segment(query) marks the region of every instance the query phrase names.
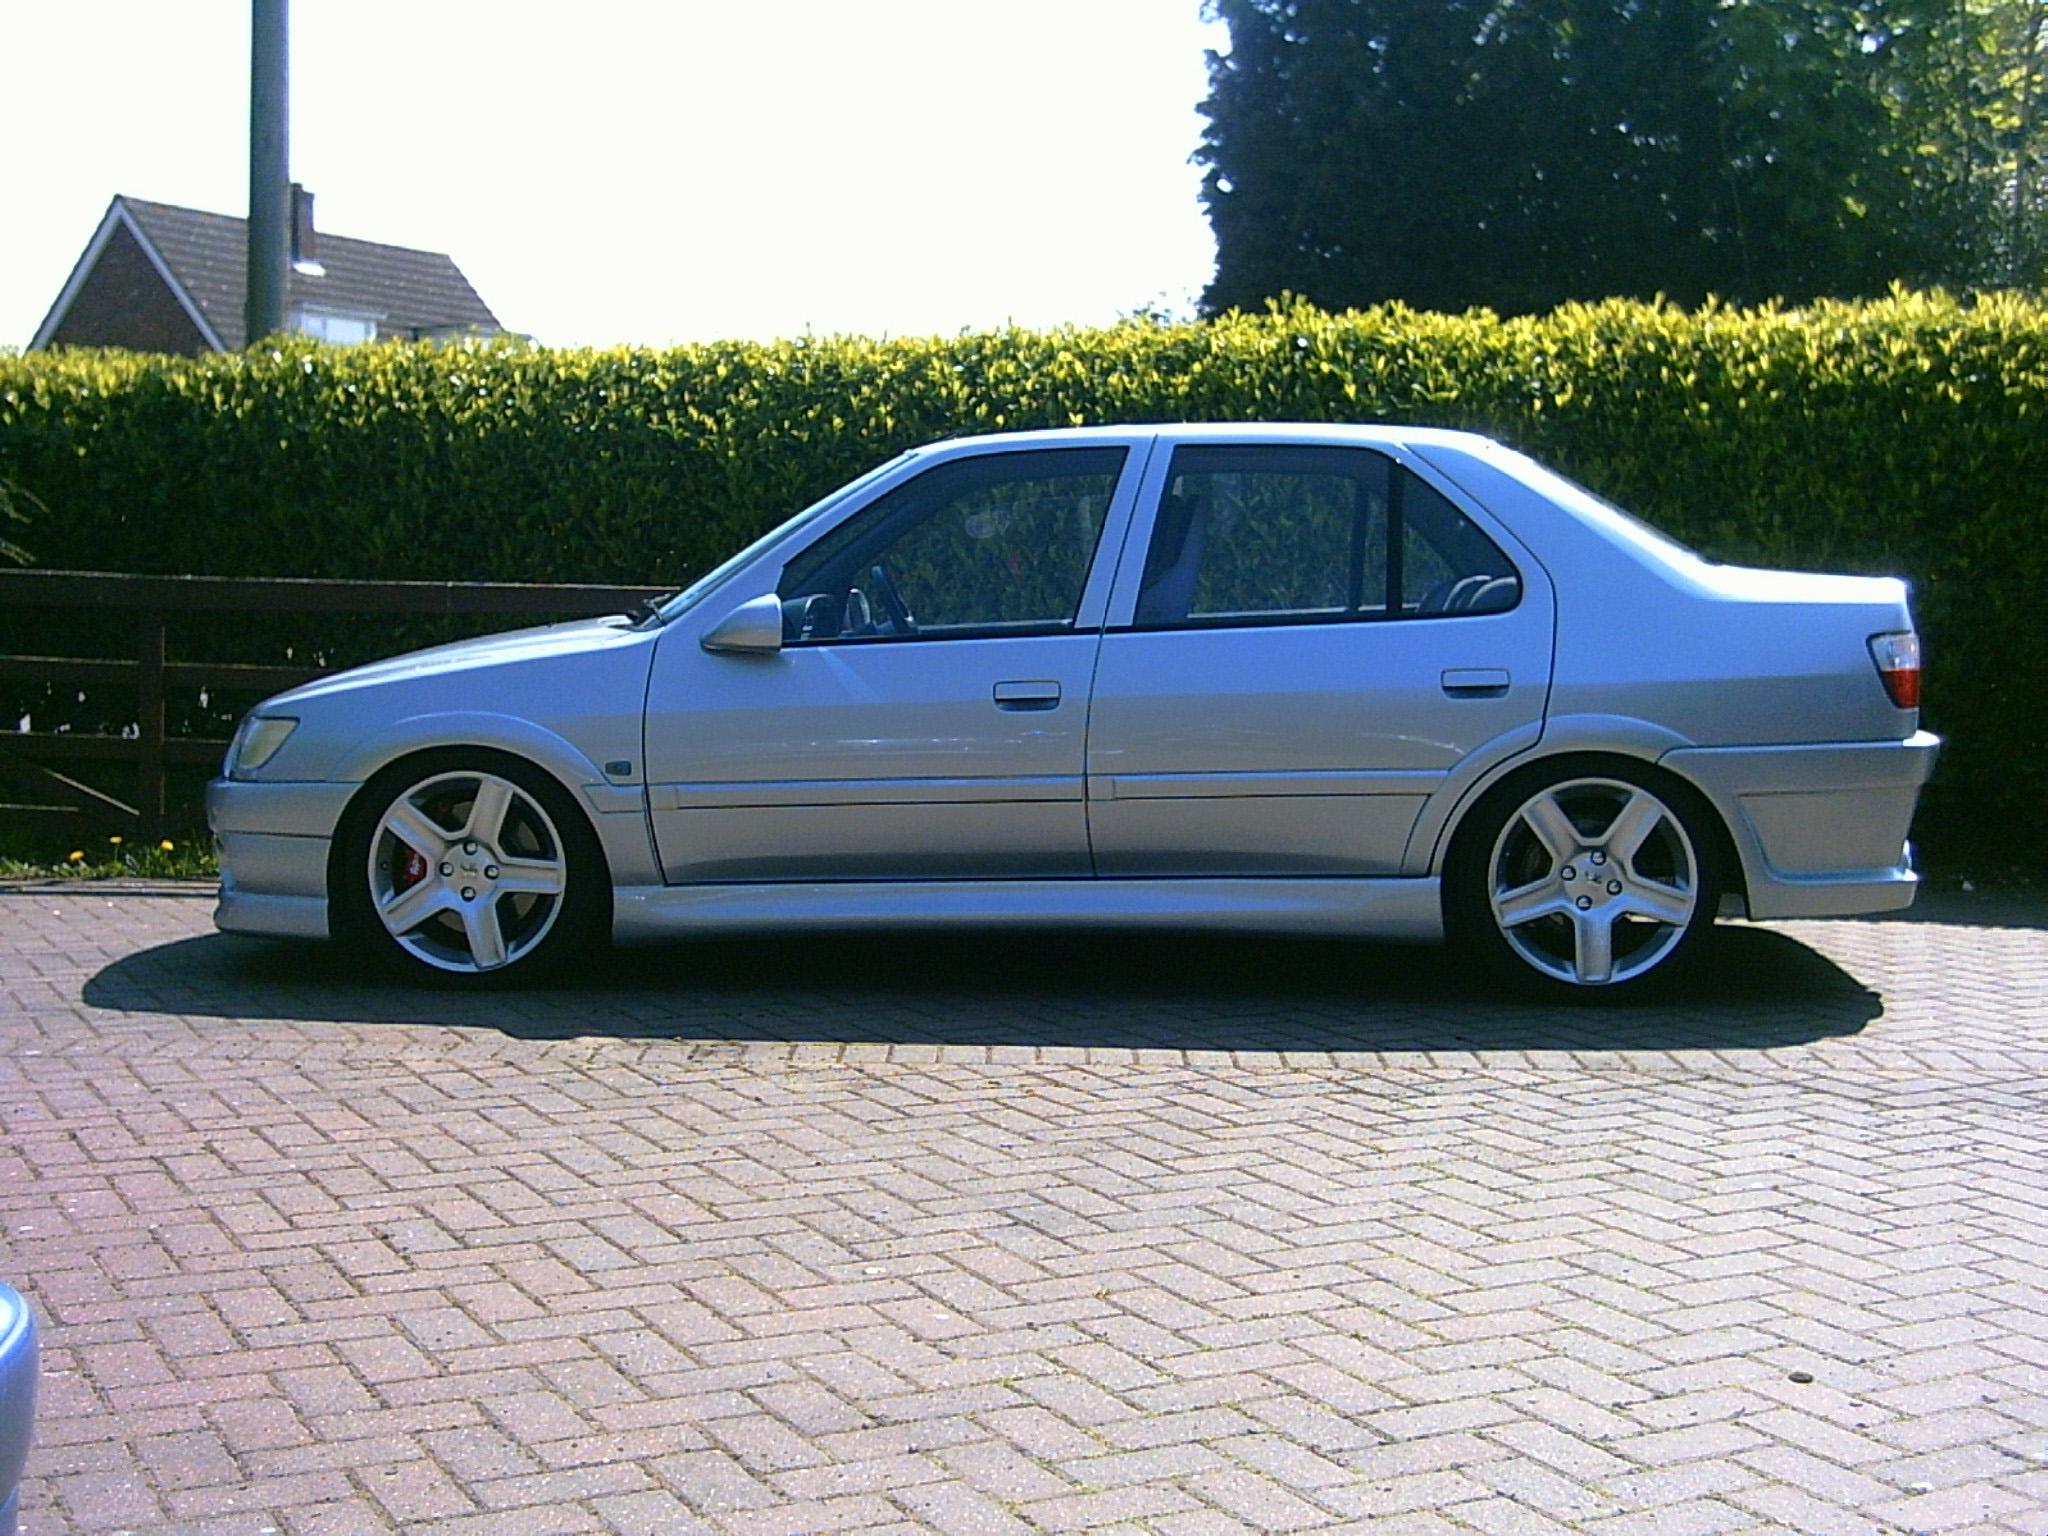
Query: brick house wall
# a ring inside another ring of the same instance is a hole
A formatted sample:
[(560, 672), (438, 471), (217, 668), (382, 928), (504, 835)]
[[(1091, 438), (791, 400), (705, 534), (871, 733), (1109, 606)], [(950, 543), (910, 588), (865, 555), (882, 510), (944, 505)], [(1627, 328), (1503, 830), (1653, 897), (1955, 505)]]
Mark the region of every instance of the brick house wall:
[(116, 227), (69, 309), (50, 336), (46, 345), (110, 346), (142, 351), (195, 355), (212, 351), (202, 334), (126, 225)]

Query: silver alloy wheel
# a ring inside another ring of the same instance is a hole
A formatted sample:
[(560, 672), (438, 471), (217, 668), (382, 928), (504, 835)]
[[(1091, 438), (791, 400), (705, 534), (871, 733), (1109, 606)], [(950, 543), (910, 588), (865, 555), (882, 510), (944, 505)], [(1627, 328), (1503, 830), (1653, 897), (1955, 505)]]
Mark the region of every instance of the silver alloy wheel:
[(1583, 778), (1549, 786), (1527, 800), (1504, 824), (1489, 858), (1487, 891), (1493, 919), (1512, 950), (1541, 973), (1578, 986), (1613, 985), (1651, 971), (1682, 942), (1699, 908), (1699, 858), (1679, 816), (1650, 790), (1620, 779)]
[(478, 973), (510, 965), (540, 944), (559, 917), (567, 887), (567, 853), (554, 824), (536, 798), (509, 780), (486, 771), (457, 771), (430, 776), (394, 798), (371, 836), (367, 871), (372, 909), (392, 938), (417, 959), (444, 971)]

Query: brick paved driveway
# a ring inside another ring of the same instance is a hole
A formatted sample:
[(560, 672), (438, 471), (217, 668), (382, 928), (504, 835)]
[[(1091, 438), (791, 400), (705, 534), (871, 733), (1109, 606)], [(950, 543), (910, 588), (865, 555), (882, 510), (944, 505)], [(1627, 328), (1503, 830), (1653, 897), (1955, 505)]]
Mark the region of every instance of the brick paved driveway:
[(2048, 1532), (2048, 936), (2038, 911), (1732, 930), (1693, 1007), (1573, 1014), (1505, 1006), (1472, 989), (1445, 953), (1263, 941), (762, 943), (619, 956), (574, 989), (455, 998), (366, 983), (335, 955), (213, 937), (202, 899), (67, 891), (0, 895), (0, 1273), (23, 1286), (47, 1323), (45, 1404), (24, 1510), (26, 1531), (382, 1532), (1258, 1531), (1718, 1533)]

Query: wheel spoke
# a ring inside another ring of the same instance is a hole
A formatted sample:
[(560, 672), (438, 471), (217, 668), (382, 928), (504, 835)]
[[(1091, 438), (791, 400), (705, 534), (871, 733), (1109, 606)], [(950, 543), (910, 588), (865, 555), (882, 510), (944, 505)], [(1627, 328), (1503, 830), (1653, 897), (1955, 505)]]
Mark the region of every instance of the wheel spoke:
[(1686, 948), (1712, 910), (1714, 891), (1706, 885), (1692, 831), (1683, 815), (1656, 792), (1624, 774), (1561, 778), (1534, 790), (1515, 812), (1497, 821), (1487, 879), (1478, 890), (1452, 892), (1461, 904), (1479, 900), (1507, 954), (1554, 983), (1583, 988), (1630, 986)]
[(1570, 904), (1557, 879), (1548, 876), (1512, 891), (1495, 895), (1493, 902), (1495, 914), (1502, 928), (1511, 928), (1557, 912), (1569, 910)]
[(1554, 796), (1546, 794), (1531, 801), (1523, 810), (1522, 815), (1525, 822), (1543, 844), (1551, 857), (1553, 871), (1572, 857), (1580, 842), (1580, 836), (1575, 825)]
[(1664, 806), (1653, 796), (1639, 790), (1634, 792), (1609, 825), (1604, 840), (1609, 856), (1621, 861), (1624, 867), (1633, 869), (1633, 858), (1665, 815)]
[(1611, 914), (1606, 911), (1574, 912), (1574, 967), (1577, 981), (1587, 984), (1605, 983), (1610, 979), (1613, 967)]
[(500, 860), (500, 874), (495, 887), (502, 894), (560, 895), (564, 887), (564, 871), (558, 861), (504, 858)]
[[(388, 801), (371, 840), (365, 873), (370, 907), (398, 950), (427, 969), (457, 974), (517, 970), (549, 940), (567, 907), (572, 857), (542, 799), (519, 781), (477, 765), (456, 765), (423, 778)], [(437, 824), (436, 815), (459, 821), (459, 827)]]
[(497, 915), (495, 898), (465, 903), (462, 913), (462, 919), (474, 964), (481, 970), (488, 970), (503, 964), (507, 958), (504, 937)]
[(1618, 904), (1627, 913), (1680, 927), (1691, 920), (1694, 908), (1693, 898), (1688, 892), (1659, 882), (1647, 881), (1638, 877), (1628, 884)]
[(461, 836), (482, 841), (494, 849), (499, 846), (507, 814), (514, 802), (514, 790), (502, 781), (490, 778), (480, 778), (474, 801)]
[(409, 800), (402, 799), (394, 802), (383, 818), (383, 827), (430, 862), (439, 859), (451, 836), (447, 830), (437, 825), (418, 807)]
[(401, 936), (435, 915), (448, 910), (454, 905), (452, 894), (435, 879), (429, 878), (380, 902), (377, 913), (389, 932)]

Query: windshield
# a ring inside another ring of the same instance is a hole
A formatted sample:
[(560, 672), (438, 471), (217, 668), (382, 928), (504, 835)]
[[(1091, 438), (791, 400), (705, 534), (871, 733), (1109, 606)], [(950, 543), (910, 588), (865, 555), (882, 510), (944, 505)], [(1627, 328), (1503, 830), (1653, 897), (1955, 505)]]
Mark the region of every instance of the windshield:
[(882, 463), (851, 482), (836, 489), (769, 531), (723, 562), (659, 606), (659, 617), (664, 624), (684, 613), (765, 548), (788, 533), (817, 519), (857, 492), (914, 455), (914, 449)]

